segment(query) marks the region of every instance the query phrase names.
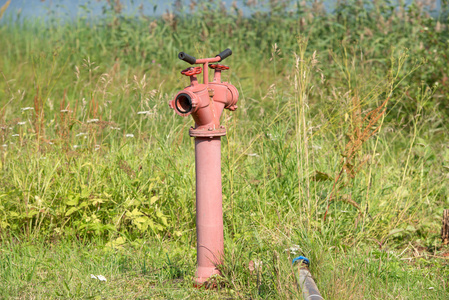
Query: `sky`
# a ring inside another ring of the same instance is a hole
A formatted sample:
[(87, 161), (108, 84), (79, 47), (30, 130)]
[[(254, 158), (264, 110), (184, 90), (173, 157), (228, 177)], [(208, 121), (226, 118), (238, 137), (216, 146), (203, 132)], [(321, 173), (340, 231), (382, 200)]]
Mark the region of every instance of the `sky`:
[[(105, 0), (47, 0), (43, 1), (39, 0), (12, 0), (6, 12), (15, 15), (21, 10), (22, 17), (43, 18), (48, 15), (50, 9), (59, 16), (66, 18), (68, 17), (73, 18), (80, 15), (86, 15), (94, 16), (101, 15), (102, 9), (106, 2)], [(172, 8), (173, 0), (121, 0), (125, 8), (123, 13), (130, 15), (138, 13), (138, 7), (143, 4), (145, 15), (159, 15)], [(8, 1), (6, 0), (0, 0), (0, 7)], [(224, 0), (223, 2), (231, 4), (233, 0)], [(237, 0), (237, 2), (242, 7), (242, 0)], [(190, 1), (183, 0), (183, 3), (190, 3)]]
[[(73, 19), (79, 16), (88, 16), (93, 17), (101, 15), (103, 7), (107, 0), (19, 0), (12, 0), (5, 14), (11, 14), (15, 17), (20, 10), (22, 18), (46, 19), (51, 9), (53, 14), (64, 19)], [(160, 15), (168, 9), (171, 10), (174, 0), (121, 0), (125, 7), (124, 12), (128, 15), (138, 14), (138, 7), (143, 4), (145, 15)], [(338, 0), (324, 0), (327, 9), (332, 9), (332, 4)], [(243, 7), (243, 0), (236, 0), (238, 6)], [(181, 0), (187, 7), (191, 0)], [(0, 0), (0, 7), (5, 4), (8, 0)], [(234, 0), (223, 0), (229, 6)], [(436, 1), (437, 7), (441, 7), (440, 0), (432, 0)], [(249, 10), (244, 10), (244, 13), (248, 14)], [(404, 2), (409, 2), (413, 0), (407, 0)]]

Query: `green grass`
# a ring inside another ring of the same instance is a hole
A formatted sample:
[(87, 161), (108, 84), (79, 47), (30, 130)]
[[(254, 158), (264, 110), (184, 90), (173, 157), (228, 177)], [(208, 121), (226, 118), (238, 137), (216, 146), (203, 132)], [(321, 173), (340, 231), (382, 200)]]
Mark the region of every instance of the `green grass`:
[[(47, 242), (36, 240), (32, 242), (13, 239), (2, 242), (1, 279), (1, 289), (3, 298), (60, 298), (83, 299), (89, 298), (182, 299), (189, 297), (196, 299), (209, 298), (215, 299), (236, 298), (300, 299), (300, 293), (297, 288), (290, 262), (293, 257), (283, 250), (288, 240), (273, 242), (272, 237), (262, 238), (257, 230), (253, 228), (245, 242), (227, 239), (226, 263), (223, 267), (223, 277), (215, 279), (219, 289), (211, 290), (198, 289), (192, 286), (196, 261), (194, 247), (179, 240), (152, 239), (126, 242), (120, 245), (105, 245), (102, 240), (81, 241), (64, 239)], [(329, 299), (363, 298), (368, 299), (410, 298), (443, 299), (447, 296), (444, 279), (448, 276), (445, 259), (426, 254), (416, 258), (406, 250), (379, 250), (374, 247), (360, 246), (353, 249), (321, 240), (323, 234), (302, 238), (298, 230), (291, 235), (312, 255), (312, 271), (323, 294)], [(263, 261), (262, 269), (251, 272), (248, 267), (249, 260)], [(104, 276), (107, 281), (103, 282), (91, 278), (91, 274)]]
[[(441, 245), (439, 234), (443, 209), (449, 206), (447, 184), (449, 160), (447, 117), (449, 33), (444, 13), (437, 19), (428, 17), (417, 4), (401, 16), (382, 1), (364, 10), (342, 4), (338, 13), (328, 15), (308, 5), (289, 14), (279, 2), (266, 13), (258, 11), (247, 19), (234, 11), (197, 10), (190, 17), (180, 12), (159, 19), (143, 16), (136, 19), (108, 10), (103, 19), (80, 18), (71, 23), (61, 23), (53, 16), (47, 24), (7, 21), (0, 26), (1, 47), (0, 52), (0, 294), (6, 298), (228, 298), (297, 299), (301, 297), (290, 262), (295, 255), (303, 254), (312, 260), (311, 270), (325, 299), (443, 299), (448, 297), (448, 247)], [(212, 56), (229, 46), (235, 53), (224, 62), (232, 68), (222, 76), (238, 88), (240, 95), (237, 112), (225, 112), (221, 120), (229, 133), (222, 141), (223, 202), (225, 233), (225, 262), (215, 290), (199, 290), (191, 287), (196, 263), (194, 145), (187, 132), (193, 120), (176, 116), (166, 103), (189, 82), (178, 73), (187, 65), (175, 57), (180, 50), (198, 57)], [(359, 121), (388, 98), (387, 111), (376, 121)], [(347, 150), (363, 139), (362, 145), (350, 157)], [(262, 262), (262, 268), (250, 271), (249, 262)], [(370, 139), (357, 132), (378, 129)], [(90, 274), (106, 276), (107, 283), (90, 278)], [(299, 244), (297, 254), (284, 250)]]

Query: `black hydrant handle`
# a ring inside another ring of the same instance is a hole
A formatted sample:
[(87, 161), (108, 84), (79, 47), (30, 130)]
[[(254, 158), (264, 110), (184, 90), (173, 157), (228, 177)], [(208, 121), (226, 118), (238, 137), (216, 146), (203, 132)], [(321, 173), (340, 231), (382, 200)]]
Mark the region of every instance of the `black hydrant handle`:
[(232, 56), (232, 50), (228, 48), (226, 49), (220, 53), (215, 56), (219, 56), (221, 58), (220, 61), (221, 61), (230, 56), (231, 54)]
[(183, 52), (179, 52), (178, 57), (178, 58), (191, 64), (195, 64), (196, 60), (196, 58), (187, 54)]
[[(183, 52), (179, 52), (178, 57), (180, 59), (191, 64), (195, 64), (197, 60), (196, 58)], [(223, 51), (215, 56), (216, 57), (220, 57), (219, 63), (220, 62), (231, 55), (232, 55), (232, 53), (231, 49), (228, 48)]]

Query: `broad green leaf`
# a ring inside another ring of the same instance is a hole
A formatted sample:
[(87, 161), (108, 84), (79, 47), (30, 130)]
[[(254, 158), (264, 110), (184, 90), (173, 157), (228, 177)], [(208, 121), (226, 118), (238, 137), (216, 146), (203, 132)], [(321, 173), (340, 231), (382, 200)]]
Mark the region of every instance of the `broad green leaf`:
[(77, 207), (73, 207), (69, 209), (65, 214), (65, 216), (69, 216), (73, 213), (77, 211), (78, 211), (79, 208)]
[(83, 201), (83, 202), (80, 203), (82, 204), (79, 204), (79, 208), (87, 207), (89, 205), (87, 201)]
[(154, 204), (158, 199), (158, 197), (156, 196), (152, 196), (154, 197), (151, 197), (150, 201), (150, 205)]
[(391, 230), (388, 235), (395, 236), (396, 236), (400, 233), (404, 231), (404, 229), (400, 228), (396, 228), (392, 230)]
[(29, 218), (31, 218), (36, 215), (40, 213), (36, 210), (32, 210), (28, 212), (26, 216)]
[(69, 196), (69, 200), (66, 201), (65, 204), (70, 206), (74, 206), (78, 205), (79, 201), (79, 197), (78, 195), (74, 196), (70, 195), (72, 196)]
[(316, 170), (314, 174), (311, 177), (312, 180), (317, 181), (331, 181), (333, 180), (331, 176), (325, 173), (321, 172), (317, 170)]
[(12, 217), (19, 217), (19, 214), (16, 212), (12, 211), (8, 213), (10, 214), (9, 215)]
[(140, 216), (144, 214), (142, 213), (136, 208), (132, 211), (132, 215), (135, 216)]
[(134, 222), (143, 223), (147, 221), (148, 219), (148, 218), (144, 216), (142, 217), (138, 217), (134, 219)]

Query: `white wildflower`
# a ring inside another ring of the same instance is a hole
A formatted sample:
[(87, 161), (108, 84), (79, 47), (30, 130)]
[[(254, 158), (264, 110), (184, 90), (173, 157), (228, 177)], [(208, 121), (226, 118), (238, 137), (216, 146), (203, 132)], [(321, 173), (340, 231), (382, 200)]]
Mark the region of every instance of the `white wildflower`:
[(82, 147), (79, 145), (74, 145), (73, 148), (76, 149)]
[(270, 133), (265, 134), (271, 139), (269, 140), (273, 140), (273, 141), (277, 139), (278, 139), (279, 136), (277, 135), (273, 135)]
[(12, 134), (12, 137), (18, 137), (20, 135), (18, 134)]
[(94, 123), (99, 122), (99, 119), (90, 119), (85, 122), (89, 123)]
[(134, 138), (134, 135), (132, 134), (126, 134), (125, 137), (130, 138)]
[(250, 153), (248, 154), (247, 155), (247, 156), (254, 157), (258, 157), (260, 156), (256, 153)]
[(107, 281), (107, 279), (102, 275), (95, 275), (91, 274), (91, 279), (96, 279), (100, 281)]
[(7, 146), (7, 144), (3, 144), (2, 147), (6, 148)]
[(119, 127), (112, 127), (111, 125), (110, 129), (115, 130), (121, 130), (121, 128)]
[(288, 251), (292, 254), (297, 254), (300, 250), (301, 252), (301, 249), (299, 245), (293, 245), (289, 248), (284, 250), (284, 251)]
[(36, 202), (39, 206), (41, 205), (43, 201), (42, 200), (38, 195), (34, 195), (36, 196), (34, 197)]
[(49, 98), (48, 97), (47, 102), (51, 111), (55, 110), (54, 109), (54, 106), (53, 101)]

